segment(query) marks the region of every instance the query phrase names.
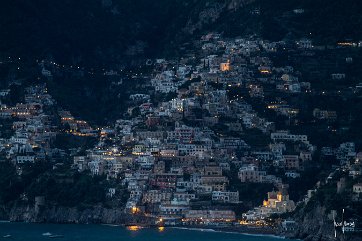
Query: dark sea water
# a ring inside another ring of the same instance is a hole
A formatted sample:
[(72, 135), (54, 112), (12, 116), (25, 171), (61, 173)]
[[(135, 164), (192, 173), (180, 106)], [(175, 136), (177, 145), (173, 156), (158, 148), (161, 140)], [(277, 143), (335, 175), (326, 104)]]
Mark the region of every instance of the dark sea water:
[(254, 236), (241, 234), (217, 232), (209, 230), (203, 230), (203, 231), (169, 228), (160, 229), (154, 228), (147, 228), (136, 230), (131, 230), (118, 226), (96, 225), (73, 225), (43, 224), (15, 223), (10, 223), (2, 222), (0, 225), (0, 240), (38, 241), (45, 240), (74, 241), (158, 241), (234, 241), (238, 240), (249, 241), (276, 241), (281, 239), (269, 236)]

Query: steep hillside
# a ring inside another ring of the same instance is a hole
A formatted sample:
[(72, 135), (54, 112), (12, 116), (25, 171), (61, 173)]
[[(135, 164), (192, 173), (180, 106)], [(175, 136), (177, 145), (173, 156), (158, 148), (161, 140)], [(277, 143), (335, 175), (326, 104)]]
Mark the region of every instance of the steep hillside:
[[(147, 58), (156, 57), (166, 57), (175, 58), (179, 56), (180, 44), (191, 41), (210, 31), (219, 32), (228, 37), (257, 35), (270, 40), (295, 39), (308, 37), (321, 44), (333, 44), (337, 41), (347, 39), (362, 40), (362, 2), (351, 0), (194, 0), (81, 0), (77, 1), (69, 0), (58, 1), (36, 0), (8, 0), (0, 2), (0, 61), (12, 56), (26, 61), (18, 71), (18, 65), (0, 65), (0, 77), (3, 83), (14, 80), (36, 79), (39, 70), (35, 61), (45, 59), (69, 66), (80, 66), (97, 69), (118, 69), (127, 65), (137, 66)], [(106, 103), (115, 103), (115, 99), (109, 91), (110, 87), (101, 77), (78, 74), (58, 73), (52, 86), (60, 86), (55, 92), (71, 93), (73, 102), (79, 104), (78, 108), (88, 112), (94, 112), (87, 103), (98, 102), (100, 97), (108, 96), (102, 106), (110, 106)], [(74, 105), (65, 94), (53, 93), (62, 104), (66, 103), (68, 107)], [(111, 105), (110, 109), (119, 111)], [(107, 110), (104, 114), (111, 113)]]
[[(134, 1), (128, 0), (50, 1), (40, 0), (15, 0), (2, 2), (0, 10), (0, 51), (2, 55), (9, 54), (25, 56), (34, 56), (38, 58), (51, 57), (59, 61), (78, 63), (83, 62), (94, 65), (116, 63), (130, 56), (160, 55), (166, 47), (170, 47), (179, 41), (184, 41), (201, 32), (208, 31), (218, 31), (230, 36), (235, 36), (247, 34), (257, 34), (272, 39), (281, 39), (287, 36), (292, 37), (298, 37), (309, 36), (321, 42), (349, 38), (359, 39), (362, 35), (362, 18), (360, 14), (362, 7), (361, 1), (323, 0), (287, 0), (190, 0), (186, 1), (178, 0), (162, 0), (154, 1), (140, 0)], [(303, 10), (303, 13), (294, 13), (295, 9)]]
[(109, 0), (73, 1), (69, 0), (61, 1), (54, 1), (36, 0), (32, 1), (16, 0), (1, 3), (0, 24), (1, 40), (0, 49), (2, 53), (24, 56), (31, 56), (40, 58), (51, 57), (60, 62), (84, 63), (95, 65), (120, 61), (127, 56), (142, 54), (151, 54), (162, 46), (167, 36), (171, 34), (168, 30), (175, 21), (182, 21), (176, 16), (184, 16), (176, 14), (178, 10), (187, 10), (188, 6), (181, 1), (174, 0), (170, 1), (154, 1), (140, 0), (136, 1), (124, 0)]

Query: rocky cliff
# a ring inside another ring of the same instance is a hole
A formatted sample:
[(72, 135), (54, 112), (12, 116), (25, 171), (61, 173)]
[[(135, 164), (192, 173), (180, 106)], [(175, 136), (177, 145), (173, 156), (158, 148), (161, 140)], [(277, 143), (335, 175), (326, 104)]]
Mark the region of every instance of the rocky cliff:
[(280, 234), (286, 236), (286, 237), (306, 240), (309, 241), (321, 241), (342, 240), (361, 241), (362, 237), (354, 235), (352, 236), (347, 234), (343, 235), (337, 231), (337, 238), (335, 238), (334, 234), (334, 227), (333, 220), (328, 217), (326, 210), (326, 208), (320, 205), (315, 205), (312, 209), (308, 210), (304, 207), (300, 209), (295, 213), (294, 218), (297, 223), (297, 228), (294, 232), (284, 233)]
[(333, 221), (328, 219), (325, 213), (325, 208), (317, 205), (314, 209), (309, 212), (305, 212), (303, 208), (296, 214), (296, 218), (299, 224), (299, 227), (294, 237), (309, 240), (335, 240), (334, 237)]
[(74, 207), (49, 206), (43, 207), (38, 210), (31, 206), (15, 206), (7, 212), (3, 209), (0, 213), (0, 219), (8, 220), (12, 222), (27, 222), (62, 223), (93, 223), (116, 224), (125, 224), (136, 223), (148, 225), (152, 223), (152, 220), (147, 218), (128, 215), (121, 209), (111, 208), (107, 208), (100, 206), (90, 207), (92, 208), (81, 209)]

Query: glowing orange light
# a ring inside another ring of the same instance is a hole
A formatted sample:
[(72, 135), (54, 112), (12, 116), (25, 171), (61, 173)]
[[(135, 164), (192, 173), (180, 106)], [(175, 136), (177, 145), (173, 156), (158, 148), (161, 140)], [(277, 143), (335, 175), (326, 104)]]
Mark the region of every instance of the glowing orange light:
[(139, 226), (133, 225), (135, 226), (127, 226), (127, 230), (132, 231), (137, 231), (141, 229), (141, 227)]

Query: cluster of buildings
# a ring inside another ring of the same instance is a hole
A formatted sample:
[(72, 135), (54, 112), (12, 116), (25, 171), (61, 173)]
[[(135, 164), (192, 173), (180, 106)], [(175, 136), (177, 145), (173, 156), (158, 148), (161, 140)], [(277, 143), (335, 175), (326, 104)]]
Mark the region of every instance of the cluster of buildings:
[(7, 159), (11, 160), (15, 164), (31, 163), (37, 160), (44, 160), (48, 156), (61, 156), (63, 152), (60, 150), (51, 148), (51, 143), (55, 140), (56, 134), (56, 126), (53, 118), (43, 110), (55, 104), (55, 102), (47, 92), (45, 85), (39, 85), (26, 88), (25, 93), (24, 103), (17, 103), (13, 106), (2, 105), (1, 110), (1, 119), (10, 123), (12, 128), (12, 136), (9, 138), (1, 138), (1, 154)]
[[(292, 66), (274, 67), (268, 55), (286, 47), (285, 43), (243, 39), (223, 40), (216, 34), (209, 34), (201, 39), (197, 44), (200, 48), (198, 52), (201, 57), (189, 56), (178, 61), (161, 59), (154, 61), (154, 69), (149, 81), (145, 81), (139, 93), (130, 95), (129, 108), (125, 117), (116, 121), (115, 125), (103, 131), (98, 144), (83, 155), (74, 156), (74, 167), (80, 171), (89, 169), (93, 175), (105, 175), (110, 178), (119, 178), (130, 193), (126, 206), (128, 212), (149, 215), (174, 222), (199, 223), (231, 222), (243, 217), (254, 220), (263, 219), (274, 213), (283, 213), (292, 211), (296, 206), (287, 193), (285, 180), (300, 178), (306, 164), (311, 163), (316, 149), (309, 141), (307, 135), (292, 133), (288, 130), (277, 130), (274, 122), (259, 114), (248, 101), (249, 98), (263, 99), (266, 91), (272, 90), (281, 93), (299, 94), (310, 90), (310, 83), (300, 81)], [(278, 192), (270, 190), (268, 198), (261, 207), (254, 209), (242, 216), (234, 211), (243, 198), (235, 187), (235, 180), (239, 183), (272, 183)], [(267, 108), (288, 116), (296, 116), (299, 112), (286, 103), (279, 102), (272, 104), (268, 103)], [(246, 142), (248, 131), (256, 131), (270, 143), (262, 147)], [(154, 101), (154, 96), (158, 96), (168, 94), (162, 101)], [(270, 173), (271, 168), (281, 170), (280, 174)], [(300, 42), (300, 48), (307, 48), (307, 43)]]
[[(67, 150), (60, 149), (55, 147), (54, 143), (58, 134), (65, 133), (80, 136), (89, 136), (98, 137), (99, 130), (93, 130), (86, 121), (77, 120), (67, 111), (61, 110), (57, 111), (58, 107), (56, 102), (49, 93), (45, 84), (39, 84), (30, 86), (24, 89), (24, 95), (19, 97), (23, 102), (16, 103), (12, 106), (1, 104), (0, 117), (3, 137), (0, 140), (0, 154), (4, 160), (9, 160), (19, 167), (18, 169), (21, 173), (21, 165), (29, 163), (33, 163), (37, 161), (63, 161), (67, 155)], [(8, 93), (1, 96), (1, 98), (4, 102), (9, 96), (10, 90), (3, 90), (1, 92)]]
[(66, 132), (76, 136), (91, 136), (95, 137), (98, 136), (98, 131), (93, 129), (92, 128), (86, 121), (82, 120), (78, 120), (75, 118), (73, 116), (70, 112), (70, 111), (63, 110), (59, 110), (58, 112), (59, 118), (60, 116), (61, 125), (65, 127)]
[[(43, 85), (26, 88), (25, 102), (9, 107), (1, 104), (0, 119), (13, 118), (13, 137), (1, 140), (1, 151), (18, 164), (64, 155), (64, 151), (49, 147), (58, 131), (82, 137), (98, 137), (97, 144), (84, 152), (72, 154), (74, 171), (88, 171), (93, 175), (103, 175), (110, 179), (116, 179), (130, 193), (124, 211), (155, 218), (169, 224), (228, 224), (240, 219), (251, 221), (263, 220), (274, 214), (281, 214), (294, 211), (296, 203), (288, 198), (288, 181), (300, 178), (306, 166), (312, 164), (317, 147), (309, 142), (308, 135), (295, 133), (287, 128), (280, 129), (264, 112), (271, 110), (291, 121), (296, 119), (300, 110), (277, 97), (289, 94), (295, 96), (311, 92), (311, 84), (300, 80), (300, 73), (291, 66), (275, 67), (270, 55), (291, 49), (304, 52), (315, 48), (309, 39), (302, 39), (291, 46), (284, 42), (270, 42), (259, 39), (222, 39), (219, 34), (210, 33), (195, 42), (196, 49), (180, 60), (158, 59), (151, 64), (154, 68), (149, 78), (144, 78), (144, 82), (138, 93), (132, 93), (129, 98), (129, 107), (127, 112), (111, 126), (93, 129), (87, 122), (75, 119), (69, 111), (57, 109), (60, 125), (56, 126), (52, 117), (44, 113), (44, 108), (56, 104)], [(362, 159), (361, 153), (357, 153), (354, 143), (343, 143), (337, 148), (325, 147), (321, 149), (322, 156), (336, 157), (342, 167), (349, 168), (351, 176), (360, 176), (360, 161), (350, 161)], [(275, 188), (267, 193), (267, 199), (260, 205), (243, 214), (236, 212), (244, 199), (237, 186), (251, 184), (272, 184)], [(334, 120), (338, 117), (335, 111), (316, 109), (312, 113), (315, 118), (321, 120)], [(262, 111), (250, 103), (259, 100), (266, 106)], [(117, 187), (109, 189), (110, 198), (117, 194)], [(273, 91), (274, 100), (264, 100)], [(354, 192), (361, 193), (360, 185), (355, 185)], [(8, 93), (5, 89), (0, 95), (5, 97)], [(254, 140), (255, 134), (260, 142)], [(48, 74), (44, 68), (42, 74)], [(312, 190), (307, 196), (312, 197)]]

